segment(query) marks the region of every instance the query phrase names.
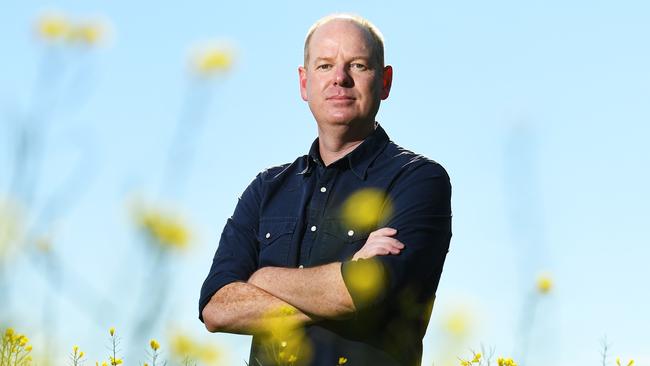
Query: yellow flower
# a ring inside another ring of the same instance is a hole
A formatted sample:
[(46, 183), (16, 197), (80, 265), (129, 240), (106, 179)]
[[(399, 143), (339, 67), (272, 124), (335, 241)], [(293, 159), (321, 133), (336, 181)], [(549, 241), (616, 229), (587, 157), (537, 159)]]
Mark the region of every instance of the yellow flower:
[(178, 360), (182, 360), (189, 358), (195, 361), (199, 364), (212, 365), (217, 365), (221, 358), (221, 352), (212, 344), (203, 344), (183, 333), (177, 333), (172, 336), (170, 342), (170, 348), (173, 357)]
[[(627, 364), (627, 366), (633, 366), (635, 361), (632, 358)], [(616, 359), (616, 364), (617, 366), (621, 366), (620, 358), (618, 356)]]
[(189, 242), (189, 231), (185, 224), (177, 217), (165, 213), (161, 210), (150, 208), (142, 208), (136, 211), (136, 219), (141, 228), (158, 244), (165, 249), (174, 248), (182, 249), (187, 247)]
[(357, 191), (347, 198), (342, 207), (342, 214), (344, 222), (349, 227), (358, 230), (370, 230), (374, 229), (392, 214), (392, 204), (384, 192), (378, 189), (372, 188), (366, 188)]
[(51, 14), (42, 16), (38, 19), (36, 27), (38, 35), (42, 38), (48, 41), (52, 41), (62, 39), (67, 35), (71, 26), (70, 22), (64, 17), (60, 15), (54, 14)]
[(199, 75), (208, 76), (221, 72), (225, 72), (229, 70), (234, 62), (234, 53), (231, 47), (226, 45), (214, 45), (203, 46), (199, 49), (194, 51), (191, 57), (191, 64), (194, 71)]
[(121, 364), (123, 363), (122, 359), (113, 357), (114, 356), (110, 356), (110, 361), (112, 366), (116, 366)]
[(159, 343), (154, 339), (153, 338), (150, 342), (150, 346), (152, 350), (157, 351), (160, 347)]
[(79, 359), (83, 358), (84, 354), (84, 353), (82, 350), (79, 354)]
[(102, 366), (108, 366), (106, 361), (103, 361), (102, 364)]
[(31, 345), (27, 345), (25, 348), (26, 353), (27, 352), (31, 352), (32, 351), (32, 347)]
[(339, 365), (343, 365), (348, 362), (347, 358), (343, 357), (339, 357), (338, 364)]
[(73, 353), (77, 354), (76, 353), (78, 352), (79, 348), (77, 345), (74, 345), (73, 348)]
[(551, 277), (547, 274), (543, 274), (538, 277), (537, 282), (537, 289), (539, 293), (544, 294), (549, 293), (553, 286), (553, 282)]
[(481, 353), (476, 353), (474, 356), (473, 360), (470, 362), (475, 363), (479, 363), (481, 358)]
[(288, 361), (290, 363), (292, 363), (296, 361), (297, 360), (297, 356), (296, 356), (292, 354), (292, 355), (289, 356)]
[(110, 336), (114, 336), (115, 334), (115, 328), (113, 327), (112, 326), (109, 330), (109, 332)]
[(497, 361), (498, 366), (517, 366), (517, 365), (513, 360), (512, 358), (503, 358), (499, 357)]
[(90, 45), (96, 44), (101, 38), (104, 32), (104, 27), (97, 22), (88, 22), (71, 27), (67, 35), (68, 40), (72, 42), (79, 42), (84, 43)]
[(383, 266), (376, 258), (370, 258), (368, 259), (360, 260), (352, 264), (348, 272), (348, 284), (352, 291), (356, 292), (364, 301), (371, 301), (379, 296), (386, 283), (386, 278)]

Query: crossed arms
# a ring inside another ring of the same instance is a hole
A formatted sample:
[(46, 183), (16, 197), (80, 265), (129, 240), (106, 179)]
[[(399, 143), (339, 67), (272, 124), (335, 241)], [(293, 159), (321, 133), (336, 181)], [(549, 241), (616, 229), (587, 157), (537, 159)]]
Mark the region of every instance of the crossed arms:
[[(265, 267), (258, 270), (249, 278), (248, 282), (233, 282), (223, 287), (214, 294), (201, 313), (206, 327), (211, 332), (223, 332), (243, 334), (253, 334), (264, 333), (270, 317), (280, 316), (289, 317), (288, 321), (297, 325), (309, 324), (321, 318), (331, 319), (344, 317), (356, 310), (354, 303), (341, 274), (341, 261), (324, 265), (302, 269), (271, 267)], [(393, 237), (398, 232), (390, 228), (383, 228), (371, 233), (363, 247), (354, 255), (353, 260), (381, 255), (398, 254), (404, 245)]]
[[(265, 333), (269, 317), (282, 316), (284, 320), (288, 315), (298, 326), (326, 319), (339, 319), (378, 303), (383, 298), (398, 296), (404, 286), (417, 285), (423, 298), (434, 296), (451, 239), (451, 213), (450, 204), (451, 188), (447, 174), (438, 164), (422, 164), (401, 175), (400, 184), (396, 184), (390, 192), (394, 210), (388, 221), (383, 223), (384, 228), (372, 232), (363, 247), (356, 253), (351, 262), (336, 262), (316, 267), (303, 269), (271, 267), (257, 268), (258, 253), (252, 245), (220, 245), (213, 261), (213, 268), (219, 275), (211, 278), (213, 270), (204, 283), (200, 302), (201, 317), (208, 331), (247, 334)], [(256, 219), (262, 196), (255, 180), (241, 198), (233, 216), (224, 229), (222, 239), (224, 243), (251, 243), (257, 240), (253, 228), (257, 227)], [(382, 295), (369, 302), (350, 286), (350, 274), (366, 262), (353, 260), (372, 258), (388, 271), (388, 276), (381, 289)]]

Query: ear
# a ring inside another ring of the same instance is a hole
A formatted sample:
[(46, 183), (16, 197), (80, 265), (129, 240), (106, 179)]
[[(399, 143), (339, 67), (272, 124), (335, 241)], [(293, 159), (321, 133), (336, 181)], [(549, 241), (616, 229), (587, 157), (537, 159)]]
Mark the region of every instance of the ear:
[(307, 70), (302, 66), (298, 67), (299, 77), (300, 90), (301, 96), (304, 101), (308, 101), (307, 90)]
[(392, 84), (393, 71), (392, 66), (388, 65), (384, 67), (383, 74), (382, 82), (381, 99), (383, 100), (387, 99), (390, 93), (391, 88)]

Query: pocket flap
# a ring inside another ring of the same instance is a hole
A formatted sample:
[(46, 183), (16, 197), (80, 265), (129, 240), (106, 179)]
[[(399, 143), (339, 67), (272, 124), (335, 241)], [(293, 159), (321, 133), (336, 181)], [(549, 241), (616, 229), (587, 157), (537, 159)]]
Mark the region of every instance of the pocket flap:
[(262, 247), (270, 245), (280, 238), (293, 234), (296, 224), (295, 220), (280, 221), (274, 220), (272, 221), (261, 221), (260, 224), (258, 234), (258, 239)]

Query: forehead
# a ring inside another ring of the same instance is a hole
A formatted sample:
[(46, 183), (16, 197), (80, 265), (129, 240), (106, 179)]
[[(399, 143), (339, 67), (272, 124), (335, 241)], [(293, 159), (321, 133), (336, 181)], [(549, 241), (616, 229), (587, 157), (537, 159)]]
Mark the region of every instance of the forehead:
[(359, 56), (370, 57), (374, 50), (374, 42), (371, 35), (368, 30), (350, 20), (340, 19), (335, 19), (324, 24), (317, 28), (312, 35), (308, 47), (311, 60), (317, 57), (325, 57), (341, 51), (345, 53), (354, 53), (349, 56)]

